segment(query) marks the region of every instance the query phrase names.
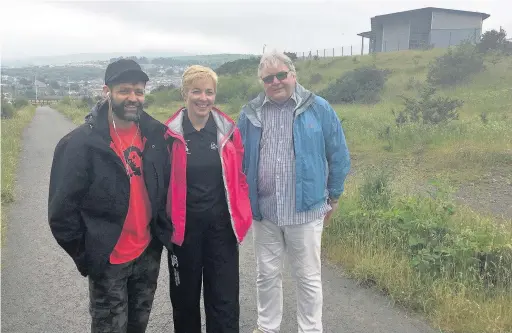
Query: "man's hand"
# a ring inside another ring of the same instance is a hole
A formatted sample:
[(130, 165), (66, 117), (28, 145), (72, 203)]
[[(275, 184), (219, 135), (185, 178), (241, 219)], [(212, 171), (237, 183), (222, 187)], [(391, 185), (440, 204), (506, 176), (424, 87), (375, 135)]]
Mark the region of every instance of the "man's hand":
[(333, 208), (325, 215), (324, 220), (324, 227), (328, 227), (331, 222), (331, 217), (334, 211), (336, 211), (338, 207), (338, 201), (333, 201), (329, 199), (329, 205)]

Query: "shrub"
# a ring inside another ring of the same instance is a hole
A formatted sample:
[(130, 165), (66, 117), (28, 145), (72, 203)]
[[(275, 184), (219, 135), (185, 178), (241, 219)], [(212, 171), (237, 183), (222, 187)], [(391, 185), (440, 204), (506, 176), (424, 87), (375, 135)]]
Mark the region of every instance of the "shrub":
[(406, 90), (418, 90), (422, 88), (422, 83), (419, 81), (414, 78), (416, 77), (410, 77), (406, 85)]
[(491, 50), (505, 50), (509, 43), (506, 38), (507, 34), (505, 30), (500, 28), (500, 32), (494, 29), (486, 32), (482, 35), (481, 39), (477, 46), (480, 52), (485, 53)]
[(422, 92), (419, 99), (401, 96), (404, 100), (404, 110), (397, 115), (393, 112), (397, 126), (411, 122), (427, 124), (436, 124), (445, 123), (458, 118), (457, 108), (463, 105), (463, 101), (446, 97), (434, 97), (436, 90), (434, 87), (427, 87)]
[(177, 102), (183, 100), (180, 88), (167, 88), (160, 90), (152, 90), (151, 94), (146, 95), (146, 101), (149, 97), (149, 102), (148, 106), (152, 104), (160, 106), (165, 106), (173, 102)]
[(375, 169), (369, 169), (365, 171), (364, 177), (364, 181), (360, 189), (360, 203), (363, 208), (369, 210), (373, 210), (381, 208), (384, 209), (389, 208), (392, 196), (392, 193), (390, 189), (391, 174), (384, 168), (377, 168)]
[(463, 81), (473, 74), (480, 72), (484, 68), (482, 55), (478, 52), (476, 47), (470, 43), (466, 42), (461, 44), (454, 49), (450, 49), (443, 55), (439, 57), (430, 65), (427, 78), (428, 82), (433, 85), (453, 85)]
[(91, 108), (94, 104), (94, 101), (92, 97), (88, 96), (84, 96), (78, 101), (77, 102), (77, 106), (78, 108), (87, 109)]
[(347, 72), (340, 78), (321, 92), (319, 93), (332, 103), (374, 103), (379, 101), (381, 92), (384, 87), (389, 72), (386, 70), (382, 70), (378, 69), (374, 66), (360, 68)]
[(154, 104), (156, 100), (156, 99), (155, 95), (149, 94), (145, 96), (144, 107), (149, 107), (149, 106)]
[(309, 83), (312, 84), (317, 84), (317, 83), (321, 82), (322, 78), (323, 78), (321, 74), (317, 73), (313, 74), (310, 78)]
[(25, 106), (29, 105), (29, 103), (28, 99), (19, 97), (14, 100), (13, 105), (15, 109), (19, 109)]
[(216, 103), (228, 103), (231, 99), (235, 98), (248, 99), (250, 98), (249, 94), (254, 95), (256, 92), (256, 88), (260, 89), (257, 84), (256, 80), (252, 80), (252, 77), (238, 76), (226, 76), (220, 78), (217, 90)]
[(65, 96), (65, 98), (64, 96), (60, 103), (64, 105), (68, 105), (68, 106), (72, 104), (71, 98), (69, 96)]
[(297, 60), (298, 56), (297, 58), (297, 53), (291, 52), (284, 52), (284, 54), (290, 58), (293, 62)]
[(216, 69), (216, 72), (218, 75), (237, 74), (244, 71), (250, 71), (255, 73), (257, 68), (260, 61), (260, 57), (252, 57), (247, 59), (240, 59), (233, 61), (227, 62), (223, 64)]
[(174, 84), (170, 84), (168, 85), (161, 85), (151, 90), (151, 93), (154, 93), (162, 91), (169, 91), (177, 88)]
[(11, 118), (14, 116), (15, 112), (15, 108), (9, 103), (4, 99), (2, 99), (1, 104), (1, 118), (6, 119)]

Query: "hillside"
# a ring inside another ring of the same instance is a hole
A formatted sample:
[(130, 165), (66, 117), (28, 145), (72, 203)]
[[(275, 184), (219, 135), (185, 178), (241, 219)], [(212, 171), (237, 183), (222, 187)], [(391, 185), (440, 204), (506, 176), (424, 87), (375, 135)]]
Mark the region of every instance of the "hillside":
[[(385, 165), (396, 170), (402, 177), (402, 181), (409, 184), (412, 190), (419, 184), (434, 178), (442, 179), (455, 186), (486, 180), (481, 177), (491, 173), (504, 177), (503, 182), (510, 185), (512, 174), (512, 57), (503, 57), (496, 63), (495, 57), (490, 56), (485, 59), (485, 70), (472, 76), (466, 83), (438, 90), (439, 95), (463, 100), (464, 104), (459, 110), (459, 119), (440, 126), (416, 125), (396, 127), (394, 113), (403, 109), (402, 95), (412, 97), (418, 95), (426, 79), (429, 64), (446, 51), (442, 50), (426, 51), (405, 51), (374, 56), (330, 58), (297, 62), (298, 79), (301, 84), (315, 92), (320, 92), (345, 73), (360, 67), (375, 65), (391, 72), (386, 82), (378, 104), (337, 104), (333, 105), (343, 123), (349, 145), (354, 161), (354, 171), (368, 165)], [(222, 108), (235, 117), (241, 105), (261, 90), (256, 77), (256, 64), (248, 62), (251, 66), (243, 69), (240, 74), (220, 76), (217, 100)], [(180, 95), (161, 91), (157, 94), (156, 103), (149, 110), (162, 120), (181, 103), (177, 102), (164, 107), (157, 101), (173, 99)], [(512, 218), (510, 208), (502, 213)]]
[[(324, 253), (331, 261), (341, 264), (348, 274), (368, 286), (373, 286), (390, 296), (397, 303), (425, 314), (433, 326), (444, 332), (512, 332), (512, 204), (512, 67), (512, 58), (488, 53), (484, 58), (483, 69), (455, 85), (439, 86), (436, 94), (427, 100), (426, 105), (432, 100), (449, 98), (440, 108), (452, 103), (449, 99), (461, 100), (463, 105), (455, 109), (459, 114), (449, 121), (432, 124), (419, 122), (397, 125), (397, 116), (404, 108), (403, 96), (411, 98), (419, 95), (425, 86), (429, 68), (446, 50), (407, 51), (369, 56), (297, 61), (298, 81), (315, 92), (323, 92), (343, 75), (355, 69), (374, 65), (385, 73), (387, 78), (376, 103), (350, 103), (333, 105), (343, 124), (352, 157), (353, 166), (336, 219), (325, 232)], [(253, 61), (247, 61), (248, 66), (230, 66), (241, 72), (220, 76), (217, 99), (221, 108), (236, 118), (242, 104), (262, 90), (256, 78), (256, 66)], [(168, 101), (179, 99), (179, 93), (158, 92), (149, 111), (162, 121), (184, 103)], [(157, 105), (165, 100), (166, 106)], [(343, 91), (334, 89), (335, 94)]]
[[(314, 92), (331, 95), (330, 100), (354, 100), (349, 103), (332, 103), (342, 122), (352, 157), (352, 171), (347, 180), (345, 191), (334, 220), (324, 233), (324, 255), (332, 262), (340, 264), (346, 273), (366, 286), (373, 287), (389, 296), (396, 303), (423, 314), (439, 332), (477, 333), (488, 332), (512, 332), (512, 127), (512, 57), (492, 52), (485, 54), (480, 65), (480, 55), (471, 50), (456, 51), (446, 60), (447, 50), (406, 51), (368, 56), (330, 58), (296, 61), (299, 82)], [(221, 67), (229, 74), (220, 75), (217, 97), (218, 106), (236, 119), (241, 106), (262, 89), (256, 77), (256, 62), (249, 59)], [(183, 104), (177, 90), (163, 90), (148, 96), (148, 112), (163, 122)], [(86, 111), (60, 105), (59, 110), (81, 122)], [(426, 82), (435, 80), (455, 80), (457, 84), (437, 84), (435, 94), (428, 93)], [(431, 64), (438, 64), (440, 69), (436, 75), (428, 74)]]

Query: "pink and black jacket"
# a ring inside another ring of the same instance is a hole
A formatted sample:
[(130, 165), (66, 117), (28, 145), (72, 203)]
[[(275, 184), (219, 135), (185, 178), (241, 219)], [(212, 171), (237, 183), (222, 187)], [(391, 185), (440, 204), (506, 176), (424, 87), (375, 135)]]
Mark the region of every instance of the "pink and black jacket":
[[(225, 191), (233, 230), (238, 242), (241, 243), (246, 235), (252, 223), (252, 214), (246, 177), (243, 172), (242, 165), (244, 150), (239, 130), (233, 120), (216, 108), (212, 108), (211, 114), (217, 126), (217, 142), (220, 154)], [(166, 138), (173, 138), (170, 148), (171, 164), (170, 184), (168, 189), (166, 210), (172, 221), (174, 228), (172, 242), (180, 247), (184, 240), (186, 225), (186, 203), (187, 191), (186, 174), (187, 156), (182, 124), (184, 115), (184, 108), (180, 108), (172, 117), (164, 123), (167, 127)]]

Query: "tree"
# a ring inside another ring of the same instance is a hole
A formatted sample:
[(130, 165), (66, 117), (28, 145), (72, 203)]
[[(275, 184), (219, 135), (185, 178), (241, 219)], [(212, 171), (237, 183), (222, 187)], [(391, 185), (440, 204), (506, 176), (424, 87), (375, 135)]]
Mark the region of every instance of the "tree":
[(60, 87), (60, 86), (59, 82), (55, 80), (51, 80), (49, 84), (52, 89), (59, 89)]
[(32, 81), (24, 77), (23, 77), (21, 78), (20, 78), (19, 82), (21, 83), (19, 84), (26, 85), (31, 85), (32, 83)]
[(296, 61), (297, 59), (297, 54), (293, 52), (284, 52), (285, 55), (289, 57), (292, 61)]
[(11, 118), (13, 117), (15, 112), (14, 108), (12, 104), (8, 102), (4, 95), (5, 94), (2, 94), (1, 103), (1, 117), (4, 118)]
[(478, 46), (479, 51), (484, 53), (490, 50), (502, 50), (510, 43), (506, 39), (507, 34), (504, 29), (500, 28), (500, 31), (495, 30), (495, 29), (488, 31), (483, 34)]

